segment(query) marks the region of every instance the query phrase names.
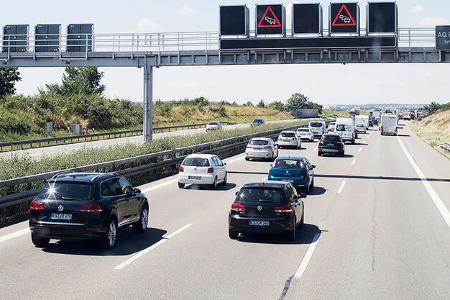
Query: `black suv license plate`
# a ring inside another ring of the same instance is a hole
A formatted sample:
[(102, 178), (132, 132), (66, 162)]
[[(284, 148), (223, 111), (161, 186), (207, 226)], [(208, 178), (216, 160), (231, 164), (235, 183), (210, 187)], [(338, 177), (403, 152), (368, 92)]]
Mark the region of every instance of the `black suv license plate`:
[(250, 226), (262, 226), (260, 227), (270, 226), (270, 221), (264, 221), (250, 220), (249, 223)]

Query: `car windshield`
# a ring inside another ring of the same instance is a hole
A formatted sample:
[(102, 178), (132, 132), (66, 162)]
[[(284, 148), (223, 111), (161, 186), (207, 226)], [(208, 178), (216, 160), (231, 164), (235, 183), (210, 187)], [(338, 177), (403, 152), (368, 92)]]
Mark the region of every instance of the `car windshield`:
[(301, 128), (303, 129), (297, 129), (297, 132), (304, 133), (309, 133), (309, 129), (305, 128)]
[(208, 159), (207, 158), (189, 157), (185, 159), (183, 163), (184, 166), (201, 167), (210, 167), (210, 164)]
[(208, 125), (218, 125), (218, 123), (216, 122), (212, 122), (208, 123)]
[(347, 126), (342, 124), (340, 124), (336, 126), (336, 131), (347, 131)]
[(310, 124), (310, 128), (311, 127), (319, 128), (323, 126), (323, 124), (319, 122), (311, 122)]
[(282, 203), (286, 202), (285, 199), (284, 190), (280, 188), (258, 187), (253, 188), (242, 188), (237, 197), (237, 202), (265, 202), (278, 203)]
[(324, 136), (323, 139), (324, 142), (336, 142), (340, 141), (340, 137), (338, 136)]
[(93, 197), (93, 184), (74, 182), (48, 182), (38, 197), (43, 199), (58, 200), (91, 200)]
[(287, 160), (281, 159), (283, 160), (277, 160), (275, 163), (274, 168), (285, 169), (290, 169), (301, 168), (301, 161), (297, 160)]
[(285, 132), (281, 133), (281, 136), (284, 138), (290, 138), (295, 137), (295, 133), (289, 132)]
[(264, 146), (269, 144), (269, 141), (263, 140), (252, 140), (248, 143), (251, 145), (258, 146)]

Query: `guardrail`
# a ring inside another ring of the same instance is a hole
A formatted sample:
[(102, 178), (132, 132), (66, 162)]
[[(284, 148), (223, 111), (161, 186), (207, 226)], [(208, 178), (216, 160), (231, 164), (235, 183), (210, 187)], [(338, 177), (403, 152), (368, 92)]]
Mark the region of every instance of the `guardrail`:
[[(84, 142), (88, 142), (102, 140), (120, 138), (143, 135), (142, 128), (137, 130), (109, 132), (103, 133), (74, 136), (51, 138), (38, 139), (32, 140), (12, 142), (0, 143), (0, 152), (6, 152), (11, 151), (54, 146), (66, 144), (72, 144)], [(158, 127), (153, 129), (154, 133), (170, 132), (173, 131), (203, 128), (207, 125), (205, 122), (200, 124), (180, 125), (176, 126)], [(226, 125), (232, 125), (235, 123), (223, 122)]]
[(303, 126), (295, 126), (231, 138), (214, 142), (176, 149), (124, 159), (75, 168), (66, 170), (62, 170), (8, 180), (0, 181), (0, 225), (1, 226), (5, 218), (9, 218), (18, 214), (22, 214), (22, 220), (28, 212), (28, 204), (39, 192), (46, 180), (59, 173), (64, 172), (117, 172), (125, 176), (129, 179), (136, 185), (146, 183), (158, 178), (171, 175), (176, 173), (179, 165), (187, 155), (194, 153), (207, 153), (219, 155), (220, 157), (225, 158), (242, 153), (250, 139), (256, 137), (263, 137), (276, 138), (281, 131), (301, 127)]
[(445, 143), (438, 145), (445, 150), (449, 151), (450, 153), (450, 143)]

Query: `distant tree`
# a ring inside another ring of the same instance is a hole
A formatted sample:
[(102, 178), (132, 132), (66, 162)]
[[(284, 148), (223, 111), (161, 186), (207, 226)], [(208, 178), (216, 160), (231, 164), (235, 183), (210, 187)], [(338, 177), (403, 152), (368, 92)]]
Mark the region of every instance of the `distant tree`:
[(289, 111), (295, 109), (299, 109), (306, 108), (308, 100), (308, 99), (305, 95), (297, 93), (295, 93), (287, 100), (286, 109)]
[(244, 105), (244, 106), (253, 107), (254, 105), (251, 101), (247, 101)]
[(106, 87), (100, 83), (104, 75), (104, 72), (99, 72), (97, 67), (89, 67), (81, 68), (71, 67), (67, 67), (63, 76), (63, 80), (61, 88), (61, 92), (66, 95), (80, 94), (87, 95), (91, 95), (95, 94), (102, 95)]
[(257, 105), (257, 107), (261, 108), (265, 108), (266, 106), (265, 102), (263, 101), (265, 100), (260, 100), (260, 101)]
[(433, 114), (435, 113), (442, 108), (443, 108), (443, 105), (442, 105), (437, 102), (434, 101), (430, 103), (431, 104), (424, 107), (426, 111), (428, 111), (429, 114)]
[(7, 95), (12, 95), (14, 94), (16, 90), (15, 88), (15, 84), (22, 79), (20, 76), (20, 72), (19, 72), (17, 67), (13, 67), (15, 68), (0, 68), (0, 98), (2, 98)]
[(285, 106), (283, 102), (279, 101), (275, 101), (269, 104), (270, 109), (271, 108), (279, 111), (283, 111), (285, 110)]

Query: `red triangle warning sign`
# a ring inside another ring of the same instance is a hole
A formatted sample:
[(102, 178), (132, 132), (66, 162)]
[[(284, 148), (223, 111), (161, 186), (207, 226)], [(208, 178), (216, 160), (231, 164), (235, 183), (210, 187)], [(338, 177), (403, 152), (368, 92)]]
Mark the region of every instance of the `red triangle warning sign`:
[(353, 16), (350, 12), (346, 4), (343, 4), (339, 10), (332, 23), (332, 26), (336, 27), (340, 26), (343, 27), (347, 27), (356, 26), (357, 24), (354, 17)]
[(262, 17), (258, 23), (258, 28), (281, 28), (282, 26), (281, 21), (280, 23), (279, 19), (273, 10), (271, 6), (268, 6), (265, 12)]

